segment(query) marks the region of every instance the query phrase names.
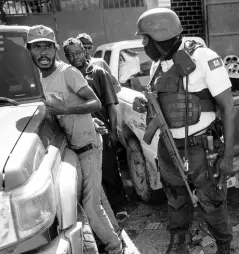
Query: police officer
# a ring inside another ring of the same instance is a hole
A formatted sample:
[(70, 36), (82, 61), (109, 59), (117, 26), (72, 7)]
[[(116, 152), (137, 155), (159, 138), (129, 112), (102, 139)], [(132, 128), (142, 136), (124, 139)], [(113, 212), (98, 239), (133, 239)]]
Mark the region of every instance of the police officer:
[[(204, 219), (210, 232), (216, 241), (218, 254), (230, 254), (230, 245), (232, 238), (228, 222), (228, 213), (226, 201), (227, 191), (226, 180), (233, 168), (233, 150), (234, 128), (235, 122), (233, 100), (231, 92), (231, 83), (221, 58), (213, 51), (194, 42), (182, 43), (181, 34), (183, 30), (179, 18), (172, 10), (164, 8), (156, 8), (144, 12), (140, 17), (137, 24), (137, 34), (142, 36), (144, 49), (147, 55), (154, 61), (159, 61), (160, 69), (153, 87), (157, 92), (157, 97), (163, 113), (171, 131), (180, 155), (185, 156), (185, 136), (188, 135), (187, 144), (188, 150), (189, 168), (187, 173), (187, 178), (190, 185), (195, 190)], [(193, 207), (185, 186), (162, 140), (159, 139), (158, 148), (159, 166), (162, 184), (168, 200), (168, 229), (170, 233), (170, 242), (165, 253), (171, 254), (178, 253), (189, 253), (188, 241), (189, 230), (193, 220)], [(204, 142), (208, 140), (208, 135), (214, 138), (215, 144), (220, 144), (219, 133), (220, 128), (216, 128), (216, 104), (219, 108), (224, 136), (224, 149), (222, 157), (215, 163), (217, 167), (209, 167), (207, 154), (208, 144)], [(194, 71), (187, 78), (179, 75), (173, 61), (175, 54), (180, 50), (186, 50), (191, 56), (192, 61), (195, 65)], [(132, 106), (134, 110), (141, 113), (147, 111), (148, 101), (143, 97), (136, 97)], [(188, 86), (188, 104), (185, 103), (185, 90)], [(186, 105), (188, 109), (188, 120), (185, 122), (185, 115)], [(187, 133), (184, 129), (188, 124)], [(209, 170), (215, 170), (213, 173)]]

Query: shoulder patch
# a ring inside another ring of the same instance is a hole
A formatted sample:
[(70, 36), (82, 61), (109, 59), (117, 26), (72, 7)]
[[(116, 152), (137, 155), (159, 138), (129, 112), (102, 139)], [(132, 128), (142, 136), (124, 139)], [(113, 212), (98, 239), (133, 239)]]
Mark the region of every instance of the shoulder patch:
[(215, 58), (211, 60), (208, 61), (208, 64), (211, 71), (216, 69), (222, 66), (223, 66), (223, 62), (221, 58), (222, 57), (219, 57)]

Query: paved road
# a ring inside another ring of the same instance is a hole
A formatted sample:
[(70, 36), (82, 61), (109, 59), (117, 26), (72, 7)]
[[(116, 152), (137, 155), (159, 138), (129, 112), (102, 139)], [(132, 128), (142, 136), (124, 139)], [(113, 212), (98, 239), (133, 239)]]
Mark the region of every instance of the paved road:
[[(124, 227), (125, 230), (140, 254), (163, 254), (169, 241), (169, 235), (166, 230), (167, 222), (167, 207), (166, 203), (159, 205), (152, 205), (146, 204), (137, 199), (137, 197), (132, 188), (132, 184), (126, 171), (125, 172), (126, 166), (122, 172), (122, 173), (127, 192), (130, 196), (131, 200), (128, 206), (128, 210), (130, 215), (129, 219), (125, 222)], [(232, 253), (236, 253), (239, 254), (239, 189), (231, 188), (233, 189), (229, 189), (228, 198), (228, 203), (230, 218), (230, 223), (234, 229), (233, 236), (234, 234), (233, 249)], [(203, 240), (200, 244), (198, 244), (191, 250), (190, 254), (211, 254), (216, 253), (216, 248), (215, 243), (207, 232), (200, 230), (198, 233), (197, 237), (201, 236)], [(206, 224), (201, 220), (200, 211), (196, 208), (193, 229), (198, 229), (200, 224), (205, 231), (206, 229)], [(129, 248), (127, 254), (133, 253), (138, 254)], [(237, 224), (238, 228), (234, 228)]]

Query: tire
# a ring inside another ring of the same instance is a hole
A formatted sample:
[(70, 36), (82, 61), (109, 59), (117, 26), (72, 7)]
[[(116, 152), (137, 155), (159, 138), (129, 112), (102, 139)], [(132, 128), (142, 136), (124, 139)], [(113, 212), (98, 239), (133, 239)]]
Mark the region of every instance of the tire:
[(83, 226), (83, 254), (99, 254), (97, 244), (93, 233), (91, 228), (87, 217), (81, 205), (78, 203), (77, 207), (78, 211), (78, 221), (82, 222)]
[(159, 204), (165, 202), (165, 197), (164, 193), (161, 189), (157, 190), (153, 190), (150, 185), (147, 175), (146, 163), (145, 159), (140, 143), (135, 139), (130, 139), (126, 148), (127, 158), (127, 162), (129, 170), (130, 175), (136, 192), (140, 199), (145, 202), (148, 203)]

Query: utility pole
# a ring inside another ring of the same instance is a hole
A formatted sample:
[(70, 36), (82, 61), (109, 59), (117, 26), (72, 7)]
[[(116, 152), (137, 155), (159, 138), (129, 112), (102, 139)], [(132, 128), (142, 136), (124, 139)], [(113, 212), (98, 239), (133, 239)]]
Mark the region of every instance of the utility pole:
[(57, 9), (56, 8), (56, 4), (55, 0), (52, 0), (52, 12), (54, 24), (54, 29), (56, 40), (59, 45), (60, 42), (59, 37), (59, 33), (57, 23), (56, 13)]
[(5, 24), (5, 20), (6, 22), (5, 18), (5, 14), (3, 10), (3, 4), (4, 4), (3, 0), (0, 0), (0, 24)]

